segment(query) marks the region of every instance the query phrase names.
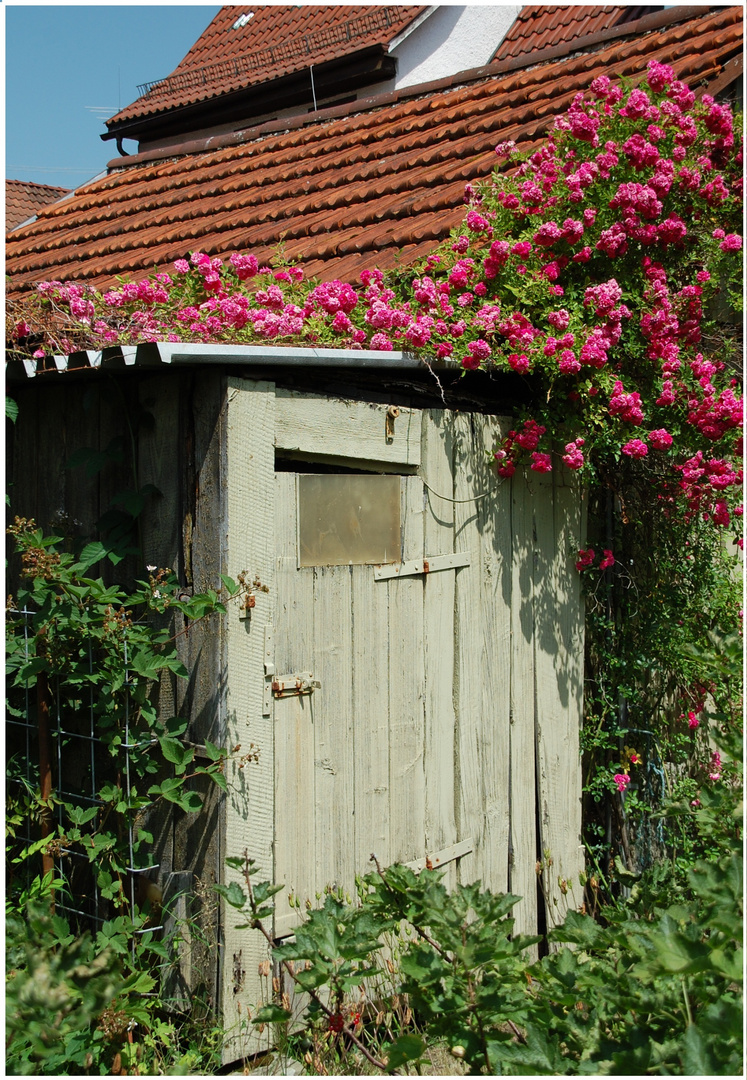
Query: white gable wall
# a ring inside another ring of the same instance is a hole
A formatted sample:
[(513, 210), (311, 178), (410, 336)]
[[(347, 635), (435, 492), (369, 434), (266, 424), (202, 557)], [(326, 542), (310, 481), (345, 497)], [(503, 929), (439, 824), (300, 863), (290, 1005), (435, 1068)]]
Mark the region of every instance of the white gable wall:
[(521, 5), (495, 5), (474, 4), (438, 6), (410, 32), (405, 31), (390, 47), (390, 51), (398, 60), (396, 79), (378, 86), (381, 91), (397, 89), (446, 77), (455, 73), (484, 65), (490, 61), (521, 10)]

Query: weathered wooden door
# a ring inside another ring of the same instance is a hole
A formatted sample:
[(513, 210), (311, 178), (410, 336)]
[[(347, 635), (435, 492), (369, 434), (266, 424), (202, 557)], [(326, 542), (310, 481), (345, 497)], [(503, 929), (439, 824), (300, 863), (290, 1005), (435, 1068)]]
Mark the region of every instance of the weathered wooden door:
[[(422, 413), (408, 418), (416, 448), (412, 464), (381, 462), (379, 474), (361, 471), (358, 458), (335, 455), (337, 464), (316, 475), (314, 462), (297, 466), (287, 462), (276, 474), (275, 521), (277, 542), (276, 601), (272, 634), (275, 777), (275, 880), (303, 905), (308, 898), (314, 905), (328, 885), (352, 892), (356, 875), (373, 869), (372, 854), (384, 865), (470, 850), (471, 844), (458, 846), (454, 805), (454, 709), (452, 687), (454, 648), (455, 578), (470, 556), (453, 551), (453, 526), (449, 520), (439, 541), (424, 527), (427, 496), (422, 478), (412, 474), (420, 455)], [(298, 918), (281, 895), (275, 925), (276, 937), (292, 931)], [(381, 427), (380, 442), (385, 447), (385, 409), (365, 406), (364, 421)]]

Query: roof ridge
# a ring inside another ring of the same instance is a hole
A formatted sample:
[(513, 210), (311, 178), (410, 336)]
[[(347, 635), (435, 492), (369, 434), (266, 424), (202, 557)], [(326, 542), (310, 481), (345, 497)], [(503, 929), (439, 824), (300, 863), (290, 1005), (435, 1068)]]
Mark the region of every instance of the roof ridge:
[(538, 53), (501, 60), (439, 79), (360, 99), (314, 113), (274, 119), (260, 124), (219, 135), (208, 136), (113, 159), (107, 163), (107, 169), (113, 170), (240, 145), (274, 132), (297, 130), (301, 127), (371, 110), (435, 92), (446, 90), (493, 76), (522, 71), (571, 56), (585, 49), (603, 46), (614, 40), (636, 36), (667, 26), (696, 19), (715, 18), (720, 12), (742, 11), (741, 5), (730, 4), (714, 8), (699, 6), (677, 6), (659, 11), (636, 20), (542, 50)]

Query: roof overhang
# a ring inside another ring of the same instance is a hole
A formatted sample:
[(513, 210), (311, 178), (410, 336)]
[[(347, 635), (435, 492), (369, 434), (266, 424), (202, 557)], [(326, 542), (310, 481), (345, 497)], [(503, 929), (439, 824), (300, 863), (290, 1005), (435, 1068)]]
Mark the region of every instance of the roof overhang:
[(78, 371), (113, 370), (135, 367), (144, 368), (165, 365), (227, 366), (301, 368), (326, 368), (420, 370), (427, 366), (446, 367), (442, 362), (426, 365), (422, 358), (410, 353), (367, 350), (323, 349), (293, 346), (263, 346), (203, 343), (150, 342), (145, 344), (115, 346), (99, 350), (86, 350), (67, 355), (55, 355), (34, 359), (10, 360), (7, 371), (10, 377), (26, 377)]
[(388, 54), (386, 47), (376, 44), (347, 56), (313, 66), (313, 85), (309, 68), (238, 90), (146, 116), (110, 124), (106, 133), (100, 135), (102, 141), (132, 139), (147, 143), (158, 139), (206, 129), (214, 126), (249, 120), (269, 113), (314, 103), (315, 98), (322, 99), (359, 90), (363, 87), (393, 78), (396, 73), (396, 58)]

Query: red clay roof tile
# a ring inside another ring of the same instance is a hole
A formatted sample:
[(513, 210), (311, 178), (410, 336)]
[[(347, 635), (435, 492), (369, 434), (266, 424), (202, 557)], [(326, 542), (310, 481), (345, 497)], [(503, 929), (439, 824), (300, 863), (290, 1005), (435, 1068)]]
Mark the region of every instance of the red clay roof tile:
[(495, 165), (494, 145), (510, 137), (527, 149), (547, 130), (549, 121), (600, 73), (640, 78), (652, 58), (671, 64), (694, 85), (715, 77), (742, 51), (742, 10), (737, 6), (691, 13), (683, 25), (665, 25), (599, 44), (593, 51), (534, 65), (530, 70), (504, 71), (498, 63), (483, 78), (458, 78), (448, 90), (411, 89), (402, 100), (352, 106), (347, 115), (307, 117), (302, 126), (280, 132), (252, 128), (251, 140), (178, 157), (128, 164), (78, 190), (74, 197), (40, 210), (37, 220), (8, 236), (6, 265), (11, 293), (48, 278), (76, 279), (107, 286), (118, 272), (140, 277), (198, 248), (212, 255), (247, 249), (266, 262), (277, 244), (284, 240), (288, 257), (302, 261), (308, 272), (325, 278), (355, 278), (364, 266), (392, 267), (423, 252), (461, 221), (463, 184), (485, 177)]
[[(305, 4), (301, 5), (250, 5), (245, 9), (231, 4), (223, 7), (171, 75), (151, 85), (148, 92), (106, 122), (111, 130), (123, 122), (157, 114), (182, 106), (206, 100), (333, 60), (374, 45), (387, 45), (427, 8), (419, 6), (360, 6)], [(235, 26), (237, 17), (250, 11), (254, 16), (242, 26)]]
[(630, 6), (575, 6), (529, 5), (523, 7), (513, 25), (503, 40), (495, 55), (495, 61), (527, 55), (616, 26), (631, 14)]
[(13, 229), (35, 215), (40, 208), (58, 200), (69, 193), (69, 189), (30, 182), (15, 180), (6, 180), (5, 191), (6, 231)]

